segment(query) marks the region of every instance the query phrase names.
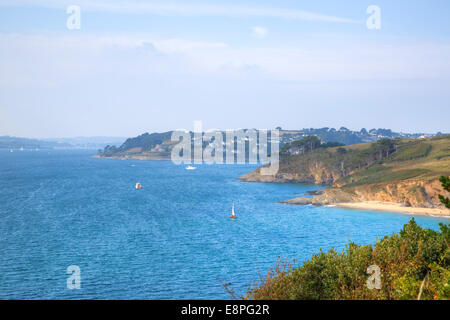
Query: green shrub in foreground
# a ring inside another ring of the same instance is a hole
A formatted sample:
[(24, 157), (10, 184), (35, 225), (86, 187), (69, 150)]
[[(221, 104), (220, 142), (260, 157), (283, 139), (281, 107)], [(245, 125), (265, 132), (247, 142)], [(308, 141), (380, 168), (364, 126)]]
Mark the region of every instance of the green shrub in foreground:
[[(279, 261), (259, 283), (247, 293), (246, 299), (374, 299), (450, 299), (450, 227), (440, 223), (440, 232), (422, 228), (412, 219), (399, 233), (384, 237), (373, 246), (368, 245), (360, 246), (354, 243), (349, 243), (344, 251), (340, 253), (333, 249), (314, 255), (301, 266), (293, 268), (291, 264)], [(381, 289), (369, 289), (366, 284), (368, 277), (367, 268), (372, 265), (377, 265), (381, 272)]]

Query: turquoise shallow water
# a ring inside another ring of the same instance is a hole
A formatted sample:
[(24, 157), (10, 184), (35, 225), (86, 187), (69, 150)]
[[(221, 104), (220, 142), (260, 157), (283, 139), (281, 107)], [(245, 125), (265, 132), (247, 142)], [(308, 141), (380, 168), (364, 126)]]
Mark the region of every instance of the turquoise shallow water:
[[(219, 280), (233, 283), (233, 288), (241, 294), (277, 260), (278, 256), (303, 261), (321, 249), (343, 248), (349, 239), (360, 244), (376, 243), (376, 238), (399, 231), (411, 216), (402, 214), (280, 204), (276, 202), (301, 195), (319, 187), (301, 185), (244, 183), (234, 179), (255, 168), (249, 165), (205, 165), (190, 171), (169, 162), (147, 162), (95, 159), (90, 157), (93, 151), (27, 151), (11, 153), (7, 150), (0, 150), (0, 299), (229, 299)], [(81, 270), (81, 290), (69, 290), (66, 286), (66, 267), (77, 264)], [(426, 217), (415, 217), (421, 226), (437, 229), (439, 224), (450, 220)], [(233, 201), (239, 218), (235, 221), (228, 219)], [(136, 182), (141, 182), (144, 187), (141, 191), (134, 188)]]

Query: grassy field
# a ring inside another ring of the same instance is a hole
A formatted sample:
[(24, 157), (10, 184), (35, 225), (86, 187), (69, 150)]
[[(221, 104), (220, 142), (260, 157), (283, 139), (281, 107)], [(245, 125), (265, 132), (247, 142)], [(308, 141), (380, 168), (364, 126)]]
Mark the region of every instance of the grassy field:
[(288, 173), (301, 173), (310, 171), (313, 166), (319, 167), (338, 177), (334, 182), (340, 186), (352, 186), (366, 184), (413, 179), (429, 180), (438, 178), (442, 175), (450, 175), (450, 135), (424, 139), (400, 139), (353, 145), (348, 146), (314, 150), (303, 155), (285, 156), (281, 158), (279, 174)]
[[(378, 160), (362, 169), (337, 181), (341, 185), (349, 186), (394, 181), (413, 179), (429, 180), (438, 178), (443, 175), (450, 176), (450, 136), (446, 135), (429, 139), (413, 140), (398, 140), (394, 141), (395, 149), (390, 155), (383, 159)], [(359, 145), (360, 149), (356, 149), (360, 154), (367, 150), (363, 145)]]

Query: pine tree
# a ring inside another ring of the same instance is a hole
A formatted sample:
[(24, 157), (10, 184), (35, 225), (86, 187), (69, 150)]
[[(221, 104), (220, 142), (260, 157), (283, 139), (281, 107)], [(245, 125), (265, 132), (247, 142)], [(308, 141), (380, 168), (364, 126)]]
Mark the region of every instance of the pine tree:
[[(439, 181), (441, 182), (443, 189), (450, 192), (450, 177), (442, 176), (441, 177)], [(438, 195), (438, 196), (440, 200), (446, 207), (450, 209), (450, 199), (441, 195)]]

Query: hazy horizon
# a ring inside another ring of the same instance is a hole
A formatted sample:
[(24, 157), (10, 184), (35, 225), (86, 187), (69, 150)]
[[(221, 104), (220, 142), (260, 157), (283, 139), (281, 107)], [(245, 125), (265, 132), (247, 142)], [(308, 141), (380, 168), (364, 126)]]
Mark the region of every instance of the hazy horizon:
[[(107, 1), (5, 0), (0, 3), (0, 135), (41, 139), (103, 136), (112, 137), (133, 137), (146, 132), (162, 132), (181, 128), (193, 130), (193, 121), (202, 120), (204, 129), (253, 128), (273, 129), (278, 126), (293, 130), (305, 128), (346, 127), (352, 130), (386, 128), (396, 132), (415, 133), (448, 132), (450, 89), (450, 22), (446, 14), (450, 6), (446, 1), (434, 1), (432, 7), (428, 1), (361, 1), (351, 0), (340, 3), (333, 1), (239, 1), (210, 0), (186, 1)], [(381, 8), (381, 30), (368, 30), (366, 20), (371, 16), (366, 11), (371, 4)], [(81, 8), (80, 29), (69, 30), (67, 7), (75, 4)]]
[[(62, 136), (46, 137), (48, 136), (40, 137), (18, 136), (4, 134), (0, 135), (0, 137), (4, 136), (8, 136), (14, 138), (34, 139), (41, 140), (61, 140), (68, 139), (72, 140), (77, 139), (97, 139), (101, 138), (112, 139), (124, 139), (133, 138), (137, 136), (141, 135), (145, 133), (162, 133), (171, 131), (175, 131), (177, 129), (172, 129), (168, 130), (152, 131), (150, 130), (144, 131), (135, 135), (127, 136), (107, 136), (103, 135), (99, 136)], [(439, 131), (431, 132), (425, 132), (419, 131), (415, 132), (411, 131), (411, 132), (396, 131), (389, 128), (364, 128), (368, 131), (372, 129), (391, 129), (393, 132), (407, 134), (434, 134), (439, 133), (446, 134), (450, 134), (448, 131), (443, 132)], [(283, 131), (297, 131), (307, 129), (311, 128), (298, 128), (294, 129), (290, 128), (282, 128)], [(353, 130), (352, 128), (346, 128), (354, 132), (359, 132), (362, 128)], [(338, 131), (341, 126), (335, 127), (328, 127), (337, 129)], [(324, 127), (320, 127), (312, 129), (320, 129)], [(270, 130), (276, 128), (264, 128)], [(191, 130), (193, 129), (187, 128), (185, 130)], [(221, 130), (227, 130), (225, 129), (218, 129)], [(243, 129), (241, 128), (235, 128), (238, 129)]]

